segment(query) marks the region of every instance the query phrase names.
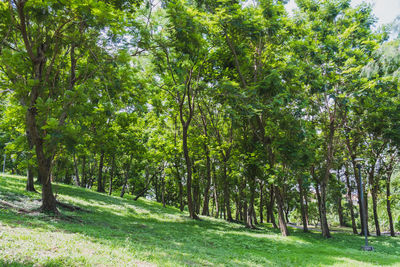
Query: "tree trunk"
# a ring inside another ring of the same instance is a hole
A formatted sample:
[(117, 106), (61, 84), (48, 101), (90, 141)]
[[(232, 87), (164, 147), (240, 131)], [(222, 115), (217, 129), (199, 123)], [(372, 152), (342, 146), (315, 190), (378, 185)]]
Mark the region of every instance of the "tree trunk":
[(81, 187), (87, 187), (87, 183), (86, 168), (86, 157), (87, 156), (83, 155), (82, 162), (82, 167), (81, 171), (82, 177)]
[(45, 155), (45, 150), (43, 146), (44, 141), (42, 137), (40, 137), (36, 123), (36, 107), (32, 107), (28, 108), (26, 116), (27, 129), (27, 137), (35, 148), (37, 161), (38, 171), (38, 179), (42, 184), (42, 204), (41, 209), (43, 212), (47, 212), (58, 213), (56, 206), (56, 200), (53, 193), (51, 181), (50, 177), (51, 173), (51, 168), (53, 156), (47, 157)]
[(27, 174), (27, 179), (26, 190), (30, 192), (36, 192), (35, 188), (34, 187), (34, 180), (33, 167), (29, 163), (28, 161)]
[(347, 196), (350, 213), (351, 217), (352, 225), (352, 229), (354, 234), (358, 234), (355, 220), (353, 204), (352, 197), (352, 190), (347, 169), (346, 169), (345, 173), (347, 189)]
[(259, 210), (260, 218), (260, 222), (262, 225), (263, 221), (263, 208), (264, 204), (263, 193), (263, 183), (264, 182), (260, 181), (260, 206)]
[(255, 166), (253, 165), (249, 165), (248, 168), (249, 168), (248, 181), (250, 191), (249, 200), (249, 206), (247, 216), (246, 227), (249, 228), (254, 228), (254, 224), (253, 217), (254, 210), (255, 190)]
[(275, 196), (277, 204), (278, 214), (279, 226), (282, 236), (288, 236), (289, 234), (289, 232), (286, 224), (284, 210), (283, 205), (284, 207), (283, 201), (279, 187), (275, 186), (274, 188)]
[(187, 197), (189, 213), (191, 218), (194, 219), (198, 219), (198, 217), (196, 213), (195, 214), (195, 209), (193, 204), (192, 195), (192, 171), (191, 160), (189, 154), (187, 142), (188, 134), (187, 136), (188, 130), (188, 125), (187, 125), (183, 123), (182, 136), (182, 147), (186, 163), (187, 171), (187, 184), (186, 182), (187, 190)]
[(115, 173), (115, 154), (113, 154), (112, 157), (111, 172), (110, 172), (109, 189), (109, 195), (113, 194), (112, 193), (112, 188), (113, 180)]
[(392, 174), (390, 170), (388, 173), (388, 175), (386, 181), (386, 201), (387, 211), (389, 223), (390, 230), (390, 234), (393, 238), (395, 235), (393, 220), (391, 209), (391, 189), (390, 191), (391, 176)]
[(372, 197), (373, 207), (374, 221), (375, 225), (376, 233), (377, 236), (381, 236), (381, 234), (379, 222), (377, 210), (377, 194), (378, 194), (376, 186), (374, 185), (371, 191)]
[(213, 177), (213, 193), (215, 204), (215, 218), (218, 218), (219, 208), (218, 194), (217, 187), (217, 182), (216, 180), (217, 178), (215, 174), (215, 164), (213, 164), (213, 174), (212, 179)]
[(98, 174), (97, 192), (105, 192), (103, 181), (103, 173), (104, 155), (104, 150), (101, 150), (99, 165)]
[(234, 221), (233, 220), (231, 213), (230, 200), (229, 181), (228, 182), (227, 171), (227, 156), (224, 156), (223, 169), (223, 180), (224, 194), (224, 198), (226, 213), (226, 220), (230, 222)]
[(120, 196), (122, 199), (125, 193), (128, 181), (129, 174), (132, 160), (133, 158), (133, 154), (131, 154), (130, 157), (129, 162), (127, 164), (126, 169), (124, 173), (125, 179), (124, 178), (124, 182), (121, 192)]
[(323, 237), (328, 238), (330, 238), (331, 237), (327, 220), (326, 201), (326, 185), (323, 181), (321, 184), (321, 206), (320, 211), (321, 209), (321, 228)]
[(273, 209), (275, 200), (274, 191), (274, 186), (272, 185), (270, 185), (270, 191), (269, 189), (270, 195), (269, 193), (270, 199), (268, 203), (267, 210), (269, 221), (267, 221), (272, 223), (274, 228), (278, 228), (275, 220), (274, 211)]
[(304, 205), (303, 186), (303, 182), (301, 178), (298, 178), (299, 193), (300, 197), (299, 201), (300, 201), (301, 214), (302, 218), (303, 226), (303, 230), (304, 232), (308, 232), (308, 229), (306, 217), (306, 213)]
[(78, 168), (78, 164), (77, 162), (75, 153), (73, 153), (74, 169), (75, 173), (75, 177), (74, 181), (76, 186), (80, 186), (80, 181)]
[[(357, 187), (358, 202), (359, 206), (359, 211), (361, 226), (361, 231), (360, 235), (364, 235), (364, 229), (365, 229), (364, 225), (364, 221), (363, 216), (364, 218), (363, 208), (363, 204), (361, 201), (361, 194), (359, 178), (359, 174), (357, 168), (357, 164), (355, 160), (355, 156), (352, 156), (352, 162), (355, 179)], [(364, 200), (366, 200), (366, 194), (364, 194)], [(367, 230), (368, 228), (368, 221), (367, 223)], [(363, 188), (362, 190), (364, 190)], [(367, 216), (366, 218), (368, 218)]]
[(203, 206), (202, 215), (207, 216), (209, 216), (209, 193), (211, 181), (211, 162), (207, 145), (205, 145), (206, 153), (206, 183), (203, 196), (204, 196), (204, 201)]

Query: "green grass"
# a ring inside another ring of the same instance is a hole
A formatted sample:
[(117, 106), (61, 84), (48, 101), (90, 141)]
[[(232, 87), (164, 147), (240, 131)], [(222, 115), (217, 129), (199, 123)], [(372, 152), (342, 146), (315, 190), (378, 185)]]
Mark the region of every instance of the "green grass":
[[(71, 212), (61, 209), (62, 217), (52, 217), (35, 212), (27, 213), (0, 206), (0, 266), (190, 266), (318, 266), (400, 266), (400, 238), (380, 237), (371, 237), (371, 243), (375, 248), (375, 252), (362, 252), (359, 247), (363, 244), (363, 238), (344, 233), (334, 233), (333, 238), (325, 240), (317, 232), (306, 234), (296, 229), (291, 229), (291, 236), (285, 238), (280, 236), (279, 232), (268, 225), (259, 226), (260, 230), (247, 230), (242, 225), (225, 222), (217, 219), (201, 217), (201, 221), (190, 220), (187, 215), (172, 207), (164, 208), (158, 203), (142, 199), (134, 202), (129, 195), (126, 199), (97, 193), (89, 190), (56, 183), (55, 190), (60, 201), (79, 206), (90, 212), (81, 211)], [(0, 199), (29, 210), (34, 210), (39, 204), (40, 195), (35, 193), (25, 193), (24, 188), (24, 178), (14, 176), (0, 177)]]

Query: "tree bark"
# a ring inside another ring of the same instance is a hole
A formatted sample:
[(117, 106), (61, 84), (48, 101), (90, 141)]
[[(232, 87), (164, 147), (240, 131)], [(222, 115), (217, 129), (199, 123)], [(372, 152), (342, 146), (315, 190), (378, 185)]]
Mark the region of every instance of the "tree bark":
[(33, 168), (28, 161), (27, 174), (27, 179), (26, 190), (30, 192), (36, 192), (35, 188), (34, 187), (34, 179)]
[(284, 207), (283, 201), (279, 187), (275, 186), (274, 189), (276, 201), (277, 202), (278, 216), (279, 226), (282, 236), (289, 236), (289, 232), (286, 224), (284, 210), (283, 205)]
[(386, 201), (387, 211), (389, 223), (390, 230), (390, 234), (393, 238), (395, 235), (393, 220), (391, 209), (391, 191), (390, 187), (392, 171), (390, 170), (387, 175), (386, 184)]
[(300, 197), (299, 202), (300, 200), (301, 216), (302, 216), (303, 230), (304, 232), (308, 232), (308, 229), (306, 217), (306, 213), (304, 205), (304, 201), (303, 184), (303, 180), (300, 178), (298, 178), (299, 193)]
[(347, 198), (350, 212), (352, 224), (352, 229), (354, 234), (358, 234), (355, 220), (353, 204), (352, 197), (352, 190), (349, 178), (349, 175), (347, 170), (347, 166), (346, 165), (345, 178), (346, 176), (347, 194)]
[(77, 162), (75, 153), (73, 153), (74, 169), (75, 173), (75, 177), (74, 181), (76, 186), (80, 186), (80, 181), (78, 168), (78, 164)]
[(121, 192), (120, 196), (122, 199), (125, 193), (128, 181), (130, 169), (133, 157), (133, 153), (132, 155), (131, 153), (129, 161), (127, 164), (126, 169), (124, 173), (125, 179), (124, 178), (124, 182)]
[(188, 134), (188, 126), (186, 123), (182, 123), (182, 147), (183, 151), (187, 169), (187, 184), (186, 182), (187, 190), (187, 197), (189, 213), (191, 218), (194, 219), (198, 219), (198, 217), (196, 213), (195, 212), (195, 208), (193, 204), (192, 191), (192, 167), (191, 160), (189, 154), (187, 142)]
[(112, 193), (113, 185), (112, 187), (113, 181), (113, 180), (115, 173), (115, 154), (113, 154), (112, 157), (111, 172), (110, 172), (109, 189), (109, 195), (113, 194)]
[(263, 208), (264, 204), (263, 191), (264, 187), (263, 189), (263, 182), (261, 181), (259, 182), (260, 188), (260, 207), (259, 211), (260, 217), (260, 222), (262, 225), (263, 221)]
[(105, 191), (103, 181), (103, 173), (104, 155), (104, 150), (101, 150), (99, 165), (98, 174), (97, 191), (97, 192), (101, 192), (104, 193)]
[(82, 170), (81, 168), (82, 180), (81, 187), (87, 187), (87, 183), (86, 168), (86, 155), (83, 155), (82, 162)]
[(230, 222), (234, 221), (233, 220), (231, 213), (230, 200), (229, 181), (228, 182), (227, 171), (227, 156), (226, 154), (223, 158), (223, 183), (224, 193), (224, 201), (226, 212), (226, 220)]

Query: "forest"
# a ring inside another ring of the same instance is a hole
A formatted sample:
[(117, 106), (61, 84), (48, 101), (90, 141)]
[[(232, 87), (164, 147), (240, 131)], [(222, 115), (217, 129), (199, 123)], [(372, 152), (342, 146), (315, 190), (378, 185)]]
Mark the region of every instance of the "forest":
[[(377, 26), (371, 5), (365, 3), (355, 6), (348, 0), (295, 0), (297, 7), (291, 14), (285, 8), (286, 0), (1, 0), (0, 5), (0, 149), (2, 174), (24, 176), (23, 188), (40, 201), (39, 211), (47, 216), (61, 216), (64, 209), (78, 209), (63, 198), (59, 188), (85, 188), (88, 197), (95, 191), (120, 198), (159, 202), (166, 210), (175, 207), (194, 222), (214, 218), (255, 232), (268, 224), (287, 239), (294, 232), (317, 233), (325, 239), (334, 238), (332, 229), (348, 229), (350, 235), (395, 236), (400, 233), (400, 170), (399, 166), (400, 128), (400, 17), (389, 25)], [(0, 193), (0, 213), (13, 205)]]

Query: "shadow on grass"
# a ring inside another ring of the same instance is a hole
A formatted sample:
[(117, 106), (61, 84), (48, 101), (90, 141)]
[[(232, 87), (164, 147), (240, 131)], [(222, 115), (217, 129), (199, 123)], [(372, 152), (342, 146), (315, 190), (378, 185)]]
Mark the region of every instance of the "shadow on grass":
[[(172, 207), (163, 208), (161, 204), (140, 199), (136, 201), (107, 196), (90, 190), (58, 184), (56, 186), (59, 197), (91, 211), (91, 213), (61, 211), (67, 216), (76, 216), (82, 223), (67, 221), (58, 221), (43, 215), (35, 217), (8, 212), (10, 216), (0, 217), (2, 222), (14, 227), (39, 228), (77, 233), (90, 237), (93, 241), (110, 243), (114, 246), (144, 252), (155, 251), (161, 262), (163, 257), (175, 264), (184, 265), (215, 265), (219, 264), (230, 265), (294, 265), (299, 266), (345, 264), (352, 260), (362, 264), (391, 265), (400, 262), (400, 239), (387, 237), (371, 238), (371, 242), (376, 250), (373, 254), (360, 251), (362, 237), (345, 234), (333, 234), (333, 238), (327, 240), (322, 238), (320, 233), (305, 233), (297, 229), (291, 230), (292, 236), (285, 238), (281, 237), (278, 230), (263, 226), (258, 230), (249, 230), (238, 224), (231, 224), (224, 221), (202, 217), (200, 221), (190, 220), (187, 215)], [(0, 192), (8, 187), (0, 182)]]

